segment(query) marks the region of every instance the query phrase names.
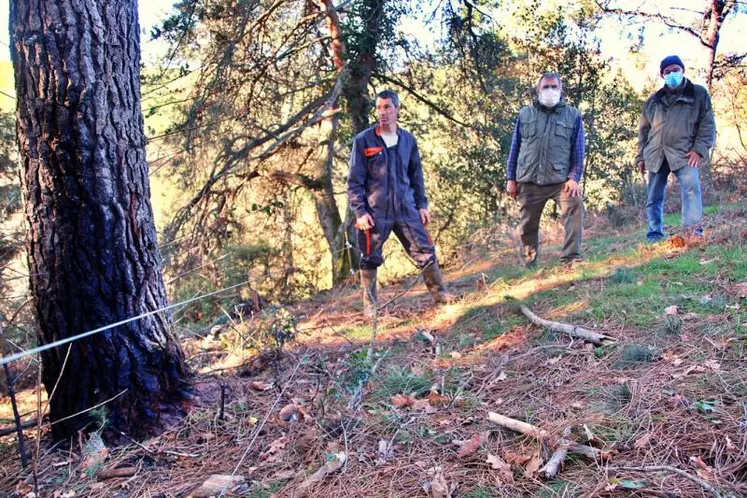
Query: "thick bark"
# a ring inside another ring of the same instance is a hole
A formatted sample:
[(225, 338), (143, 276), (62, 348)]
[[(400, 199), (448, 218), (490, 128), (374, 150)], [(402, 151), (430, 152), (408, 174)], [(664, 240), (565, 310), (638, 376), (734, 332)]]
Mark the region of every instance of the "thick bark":
[[(40, 329), (39, 342), (44, 344), (163, 307), (167, 303), (151, 206), (140, 99), (140, 55), (137, 7), (135, 0), (11, 0), (11, 52), (16, 76), (18, 132), (29, 231), (27, 241), (32, 290)], [(107, 421), (117, 428), (140, 437), (157, 428), (163, 417), (177, 409), (185, 374), (181, 351), (172, 334), (171, 314), (163, 313), (144, 318), (73, 343), (66, 368), (61, 372), (67, 347), (56, 348), (43, 353), (43, 381), (49, 393), (60, 376), (60, 384), (50, 404), (52, 422), (87, 409), (126, 390), (107, 406)], [(55, 438), (68, 437), (88, 422), (83, 415), (52, 425)]]

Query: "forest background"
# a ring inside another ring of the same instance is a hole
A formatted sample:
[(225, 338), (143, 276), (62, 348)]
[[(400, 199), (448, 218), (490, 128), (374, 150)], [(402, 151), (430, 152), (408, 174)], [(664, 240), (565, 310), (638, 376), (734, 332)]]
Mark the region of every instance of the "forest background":
[[(747, 7), (743, 2), (632, 2), (418, 1), (349, 0), (337, 4), (338, 25), (329, 25), (313, 2), (294, 0), (205, 1), (187, 0), (172, 5), (168, 2), (140, 2), (143, 38), (142, 97), (154, 207), (170, 300), (174, 302), (250, 279), (252, 285), (223, 298), (224, 305), (256, 297), (290, 302), (349, 281), (357, 267), (357, 250), (351, 245), (352, 221), (346, 205), (345, 184), (351, 139), (373, 121), (371, 98), (380, 90), (391, 87), (402, 97), (401, 123), (419, 139), (434, 222), (432, 232), (445, 262), (475, 240), (485, 227), (504, 226), (509, 233), (517, 220), (515, 203), (505, 194), (505, 167), (515, 118), (520, 107), (531, 102), (538, 74), (555, 70), (563, 77), (565, 98), (582, 111), (587, 135), (586, 171), (583, 181), (587, 210), (624, 222), (641, 219), (646, 189), (633, 164), (638, 118), (644, 100), (661, 85), (657, 65), (662, 57), (676, 52), (685, 60), (687, 77), (710, 88), (719, 131), (711, 168), (704, 171), (705, 195), (743, 179), (747, 160), (747, 75), (743, 45)], [(13, 70), (8, 60), (7, 31), (0, 37), (0, 150), (3, 292), (0, 312), (9, 317), (27, 298), (27, 272), (23, 249), (25, 232), (15, 146)], [(397, 244), (390, 244), (382, 280), (393, 280), (414, 271)], [(220, 313), (221, 301), (205, 301), (176, 315), (185, 322), (209, 322)], [(7, 19), (8, 3), (2, 2), (0, 18)], [(558, 214), (548, 205), (548, 217)]]

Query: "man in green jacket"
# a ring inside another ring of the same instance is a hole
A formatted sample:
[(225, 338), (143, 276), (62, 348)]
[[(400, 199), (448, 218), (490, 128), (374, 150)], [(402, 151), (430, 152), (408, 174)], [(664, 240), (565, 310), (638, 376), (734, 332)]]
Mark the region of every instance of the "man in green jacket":
[(536, 265), (539, 249), (539, 225), (544, 206), (552, 198), (561, 208), (561, 215), (564, 221), (565, 235), (561, 261), (569, 264), (581, 260), (583, 205), (579, 184), (583, 175), (584, 163), (584, 130), (580, 111), (567, 104), (562, 94), (562, 81), (556, 73), (545, 73), (540, 77), (537, 87), (537, 99), (532, 105), (521, 108), (516, 122), (507, 164), (507, 193), (519, 201), (521, 216), (520, 224), (523, 262), (527, 267)]
[(682, 204), (682, 224), (688, 235), (702, 237), (702, 203), (698, 167), (708, 161), (709, 151), (715, 141), (715, 123), (710, 97), (706, 89), (684, 77), (685, 67), (681, 59), (674, 54), (663, 59), (660, 64), (660, 75), (664, 80), (664, 86), (650, 97), (645, 104), (639, 125), (638, 152), (636, 160), (641, 174), (648, 170), (648, 193), (646, 206), (648, 221), (647, 241), (654, 242), (663, 239), (663, 213), (665, 189), (670, 171), (676, 176), (680, 185)]

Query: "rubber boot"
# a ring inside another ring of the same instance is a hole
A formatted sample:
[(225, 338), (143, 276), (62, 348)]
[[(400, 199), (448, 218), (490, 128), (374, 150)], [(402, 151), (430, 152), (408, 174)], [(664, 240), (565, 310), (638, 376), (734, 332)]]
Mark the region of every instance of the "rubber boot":
[(433, 299), (436, 304), (446, 304), (454, 302), (456, 298), (453, 294), (449, 293), (446, 289), (440, 269), (440, 268), (436, 260), (424, 270), (423, 274), (426, 285)]
[(363, 310), (364, 316), (371, 318), (374, 314), (375, 308), (377, 304), (377, 269), (361, 269), (361, 282), (362, 288), (364, 309)]

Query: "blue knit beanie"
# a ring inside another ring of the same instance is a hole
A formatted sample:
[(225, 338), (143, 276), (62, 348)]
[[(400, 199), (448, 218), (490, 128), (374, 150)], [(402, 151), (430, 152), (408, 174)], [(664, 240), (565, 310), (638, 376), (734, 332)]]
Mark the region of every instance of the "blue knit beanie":
[(666, 57), (661, 61), (660, 66), (660, 75), (662, 74), (664, 69), (668, 66), (674, 64), (678, 65), (684, 70), (685, 66), (679, 56), (675, 55), (671, 55)]

